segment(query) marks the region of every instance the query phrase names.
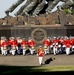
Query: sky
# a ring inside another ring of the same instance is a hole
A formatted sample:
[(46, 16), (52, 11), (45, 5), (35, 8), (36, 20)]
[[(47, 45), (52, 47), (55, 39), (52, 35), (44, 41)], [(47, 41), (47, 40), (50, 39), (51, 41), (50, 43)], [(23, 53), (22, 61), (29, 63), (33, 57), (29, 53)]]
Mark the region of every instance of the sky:
[[(5, 12), (11, 5), (17, 1), (18, 0), (0, 0), (0, 18), (4, 18), (6, 16)], [(25, 1), (21, 4), (11, 13), (8, 15), (14, 16), (14, 13), (16, 13), (20, 7), (24, 4), (25, 4), (26, 1)], [(51, 11), (54, 12), (57, 8), (56, 7)], [(63, 2), (59, 2), (59, 4), (57, 5), (59, 5)]]

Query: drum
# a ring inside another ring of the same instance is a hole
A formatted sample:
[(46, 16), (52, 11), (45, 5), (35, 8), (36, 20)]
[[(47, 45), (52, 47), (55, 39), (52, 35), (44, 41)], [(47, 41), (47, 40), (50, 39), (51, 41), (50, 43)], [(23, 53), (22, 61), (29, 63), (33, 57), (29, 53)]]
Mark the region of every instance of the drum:
[(12, 46), (12, 50), (16, 50), (16, 46)]
[(7, 46), (3, 46), (3, 50), (7, 50)]
[(32, 49), (34, 49), (34, 46), (32, 46)]
[(47, 49), (47, 47), (48, 46), (44, 45), (44, 49)]
[(23, 51), (25, 48), (26, 50), (26, 46), (22, 46)]

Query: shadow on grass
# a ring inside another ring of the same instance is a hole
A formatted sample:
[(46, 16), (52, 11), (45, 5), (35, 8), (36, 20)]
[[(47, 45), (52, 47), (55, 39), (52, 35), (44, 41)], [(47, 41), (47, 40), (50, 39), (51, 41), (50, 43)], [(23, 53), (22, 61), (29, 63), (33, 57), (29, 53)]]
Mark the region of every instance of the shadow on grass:
[(1, 65), (0, 68), (0, 74), (22, 74), (28, 72), (26, 73), (33, 72), (44, 72), (44, 70), (42, 69), (33, 69), (39, 67), (40, 66), (11, 66)]
[[(1, 65), (0, 68), (0, 75), (3, 74), (23, 74), (31, 72), (46, 72), (46, 69), (40, 68), (38, 68), (42, 66), (11, 66)], [(52, 73), (60, 73), (60, 71), (53, 71), (55, 72), (51, 71), (49, 72)], [(74, 72), (74, 71), (61, 71), (62, 73), (67, 72)]]

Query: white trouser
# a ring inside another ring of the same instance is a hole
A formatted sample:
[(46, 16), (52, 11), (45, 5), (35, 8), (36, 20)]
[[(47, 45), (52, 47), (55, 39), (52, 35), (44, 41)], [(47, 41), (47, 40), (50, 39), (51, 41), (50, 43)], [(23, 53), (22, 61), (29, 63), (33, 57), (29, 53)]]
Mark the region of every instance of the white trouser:
[(16, 50), (12, 50), (12, 55), (15, 55)]
[(6, 55), (7, 55), (7, 50), (3, 50), (3, 54)]
[(24, 56), (26, 54), (26, 50), (24, 48), (23, 53)]
[(53, 51), (54, 55), (56, 55), (58, 51), (57, 48), (58, 47), (53, 47)]
[(70, 53), (70, 48), (66, 48), (66, 54), (69, 55)]
[(39, 57), (39, 64), (41, 65), (43, 57)]
[(1, 47), (1, 53), (3, 56), (3, 47)]
[(47, 49), (44, 49), (44, 52), (45, 54), (49, 53), (49, 48), (45, 48)]
[(29, 49), (31, 54), (34, 54), (35, 49), (30, 49), (32, 48)]

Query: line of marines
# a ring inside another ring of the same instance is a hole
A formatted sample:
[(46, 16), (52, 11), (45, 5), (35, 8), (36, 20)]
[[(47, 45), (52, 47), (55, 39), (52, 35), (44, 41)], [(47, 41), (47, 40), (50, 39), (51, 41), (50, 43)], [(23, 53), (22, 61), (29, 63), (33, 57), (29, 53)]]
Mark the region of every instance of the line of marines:
[(49, 38), (45, 38), (45, 40), (43, 42), (45, 54), (52, 53), (55, 55), (57, 55), (57, 54), (65, 52), (67, 55), (72, 54), (70, 53), (74, 52), (74, 37), (70, 37), (64, 36), (66, 37), (61, 37), (57, 36), (59, 37), (53, 37), (53, 39), (52, 39), (48, 37)]
[[(35, 42), (30, 36), (28, 40), (27, 40), (24, 38), (16, 37), (16, 39), (13, 37), (9, 37), (8, 41), (5, 36), (2, 36), (0, 40), (0, 47), (1, 53), (2, 55), (13, 54), (11, 55), (21, 54), (21, 51), (23, 55), (26, 55), (28, 50), (30, 54), (33, 55), (34, 53), (38, 53), (37, 52), (36, 48), (37, 50), (36, 46), (37, 47)], [(51, 37), (45, 37), (41, 45), (43, 49), (45, 55), (50, 54), (54, 53), (52, 54), (56, 55), (64, 52), (65, 53), (68, 55), (72, 53), (73, 51), (74, 53), (74, 37), (70, 37), (64, 36), (65, 37), (61, 36), (63, 37), (57, 36), (59, 37), (55, 37), (49, 38)]]
[(9, 53), (13, 55), (17, 54), (21, 54), (21, 49), (24, 56), (26, 53), (27, 47), (28, 47), (31, 54), (33, 54), (35, 50), (34, 48), (35, 44), (35, 43), (31, 38), (30, 36), (27, 42), (25, 39), (26, 38), (22, 38), (18, 37), (15, 39), (14, 37), (10, 37), (7, 41), (6, 37), (2, 36), (4, 37), (1, 37), (0, 43), (1, 53), (3, 55), (7, 55)]

